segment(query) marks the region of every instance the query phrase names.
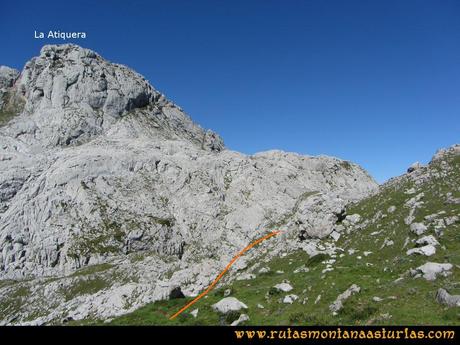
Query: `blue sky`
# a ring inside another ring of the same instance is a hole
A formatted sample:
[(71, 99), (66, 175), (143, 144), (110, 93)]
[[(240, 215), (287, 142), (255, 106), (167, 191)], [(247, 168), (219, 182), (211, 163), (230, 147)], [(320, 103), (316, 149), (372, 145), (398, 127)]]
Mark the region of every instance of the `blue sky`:
[(315, 1), (280, 0), (184, 1), (87, 1), (71, 2), (46, 0), (31, 2), (5, 1), (0, 14), (0, 63), (20, 69), (46, 43), (62, 43), (62, 40), (34, 40), (34, 30), (86, 31), (87, 39), (73, 42), (95, 50), (108, 59), (130, 66), (150, 80), (152, 84), (184, 109), (196, 122), (221, 134), (228, 148), (249, 154), (274, 148), (311, 155), (326, 154), (357, 162), (365, 168), (379, 181), (401, 174), (414, 161), (427, 162), (437, 148), (449, 146), (460, 141), (460, 2), (455, 0)]

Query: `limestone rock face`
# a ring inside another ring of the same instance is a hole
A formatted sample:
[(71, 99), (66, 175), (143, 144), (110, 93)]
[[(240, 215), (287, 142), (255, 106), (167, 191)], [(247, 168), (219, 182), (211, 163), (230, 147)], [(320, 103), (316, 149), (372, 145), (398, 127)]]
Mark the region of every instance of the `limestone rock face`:
[(8, 67), (6, 66), (0, 66), (0, 89), (8, 89), (13, 87), (14, 83), (18, 77), (20, 73), (16, 70)]
[[(337, 216), (346, 204), (375, 192), (379, 186), (360, 166), (331, 157), (312, 157), (278, 151), (268, 151), (249, 156), (226, 149), (221, 138), (217, 134), (194, 123), (180, 108), (169, 101), (141, 76), (124, 66), (108, 62), (92, 51), (74, 45), (44, 46), (39, 56), (28, 62), (21, 74), (4, 68), (0, 69), (0, 85), (22, 103), (21, 107), (0, 129), (0, 280), (30, 278), (28, 307), (14, 315), (3, 315), (3, 322), (7, 324), (10, 316), (19, 324), (30, 315), (43, 315), (32, 322), (41, 323), (68, 317), (79, 319), (92, 315), (107, 317), (122, 314), (155, 300), (167, 298), (172, 289), (179, 287), (185, 295), (195, 295), (208, 285), (238, 251), (250, 242), (272, 230), (284, 230), (283, 234), (260, 245), (261, 250), (270, 245), (270, 255), (303, 247), (308, 252), (316, 252), (314, 239), (328, 236), (336, 224)], [(117, 267), (104, 271), (110, 284), (98, 293), (61, 297), (62, 285), (75, 285), (79, 278), (70, 274), (86, 266), (99, 268)], [(41, 281), (47, 277), (60, 277), (60, 283), (33, 284), (35, 278)], [(0, 288), (0, 298), (11, 293), (12, 287)], [(252, 251), (248, 256), (256, 256), (260, 251)]]

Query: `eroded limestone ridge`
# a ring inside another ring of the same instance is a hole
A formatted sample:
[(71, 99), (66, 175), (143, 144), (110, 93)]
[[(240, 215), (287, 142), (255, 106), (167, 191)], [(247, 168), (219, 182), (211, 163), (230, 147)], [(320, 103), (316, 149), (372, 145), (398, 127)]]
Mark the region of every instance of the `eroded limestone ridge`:
[[(21, 282), (0, 287), (0, 296), (13, 296), (19, 285), (28, 291), (18, 304), (0, 311), (0, 321), (23, 323), (32, 316), (41, 322), (72, 316), (79, 319), (92, 315), (108, 317), (125, 313), (151, 301), (165, 298), (178, 286), (185, 295), (195, 294), (210, 283), (238, 250), (270, 230), (283, 230), (284, 234), (262, 246), (249, 256), (265, 255), (274, 256), (281, 251), (300, 249), (316, 254), (318, 240), (331, 234), (346, 205), (376, 191), (378, 187), (374, 180), (358, 165), (332, 157), (312, 157), (273, 150), (249, 156), (226, 149), (218, 135), (197, 125), (179, 108), (152, 87), (143, 77), (124, 66), (108, 62), (92, 51), (73, 45), (44, 46), (39, 56), (28, 62), (21, 73), (5, 68), (0, 68), (1, 112), (3, 120), (0, 130), (0, 280), (12, 279)], [(97, 270), (97, 289), (75, 289), (91, 277), (78, 273), (82, 270)]]
[(137, 112), (143, 113), (147, 118), (149, 126), (162, 129), (162, 134), (176, 135), (190, 140), (212, 150), (223, 150), (223, 142), (214, 132), (204, 130), (192, 122), (190, 118), (151, 86), (145, 78), (125, 66), (108, 62), (93, 51), (71, 44), (64, 45), (47, 45), (42, 48), (39, 56), (31, 59), (20, 74), (14, 70), (3, 66), (0, 70), (0, 88), (9, 94), (9, 98), (23, 101), (22, 107), (15, 109), (24, 115), (19, 122), (12, 122), (12, 128), (23, 141), (33, 141), (38, 140), (40, 144), (47, 146), (78, 144), (105, 132), (119, 119)]

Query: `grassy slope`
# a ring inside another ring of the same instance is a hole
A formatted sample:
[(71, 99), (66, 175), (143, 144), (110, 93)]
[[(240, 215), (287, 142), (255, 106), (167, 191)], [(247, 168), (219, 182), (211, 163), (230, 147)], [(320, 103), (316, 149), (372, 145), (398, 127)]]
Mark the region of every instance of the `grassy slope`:
[[(298, 324), (302, 325), (337, 324), (460, 324), (460, 310), (439, 305), (435, 300), (436, 290), (440, 287), (447, 288), (451, 293), (460, 294), (459, 268), (454, 268), (451, 276), (431, 282), (410, 277), (408, 271), (427, 262), (448, 262), (460, 266), (460, 222), (448, 226), (445, 230), (436, 254), (430, 258), (419, 256), (406, 256), (405, 251), (414, 246), (411, 242), (406, 249), (402, 249), (406, 238), (416, 239), (402, 219), (408, 215), (408, 208), (403, 205), (412, 195), (405, 195), (405, 191), (413, 186), (413, 181), (404, 177), (395, 185), (386, 187), (378, 194), (349, 207), (348, 214), (357, 213), (369, 220), (379, 210), (388, 215), (363, 229), (344, 236), (337, 242), (337, 246), (343, 248), (346, 255), (337, 258), (332, 272), (322, 273), (325, 258), (309, 259), (305, 253), (300, 251), (282, 258), (276, 258), (267, 264), (271, 271), (265, 274), (257, 274), (256, 279), (245, 281), (235, 281), (231, 285), (215, 290), (175, 320), (170, 322), (167, 317), (184, 305), (189, 299), (155, 302), (127, 315), (112, 320), (111, 324), (181, 324), (185, 325), (202, 324), (227, 324), (239, 315), (219, 316), (211, 309), (211, 305), (221, 299), (224, 289), (231, 288), (233, 296), (247, 304), (250, 320), (245, 324)], [(449, 158), (450, 172), (448, 178), (434, 178), (417, 189), (417, 193), (425, 192), (424, 205), (415, 212), (416, 221), (422, 221), (424, 216), (444, 210), (447, 216), (460, 214), (460, 206), (444, 204), (444, 193), (451, 191), (454, 197), (460, 197), (460, 157)], [(300, 297), (292, 305), (279, 303), (286, 293), (267, 295), (271, 287), (287, 278), (295, 288), (292, 292)], [(333, 316), (328, 308), (338, 295), (354, 283), (361, 287), (361, 292), (348, 299), (338, 316)], [(311, 269), (306, 273), (292, 273), (296, 268), (305, 264)], [(395, 245), (380, 249), (385, 238), (393, 240)], [(199, 307), (198, 317), (194, 318), (188, 312)], [(387, 213), (388, 206), (396, 206), (395, 213)], [(429, 169), (443, 171), (439, 165), (433, 164)], [(356, 249), (356, 254), (348, 255), (347, 249)], [(372, 301), (375, 296), (382, 298), (380, 302)], [(364, 251), (372, 251), (371, 255), (363, 256)], [(262, 304), (264, 309), (257, 308), (257, 304)], [(322, 298), (315, 304), (318, 294)], [(377, 231), (382, 231), (376, 235), (370, 235)], [(431, 227), (428, 233), (435, 233)], [(275, 273), (282, 269), (283, 274)], [(404, 278), (395, 283), (400, 276)]]

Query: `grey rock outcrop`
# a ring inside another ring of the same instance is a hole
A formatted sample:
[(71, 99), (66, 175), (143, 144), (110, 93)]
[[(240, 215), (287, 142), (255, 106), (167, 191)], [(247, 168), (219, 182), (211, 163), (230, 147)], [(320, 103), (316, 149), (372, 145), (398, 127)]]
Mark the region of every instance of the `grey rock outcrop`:
[(460, 295), (452, 295), (448, 293), (445, 289), (441, 288), (437, 290), (436, 298), (437, 302), (441, 304), (445, 305), (449, 307), (460, 307)]
[(437, 151), (435, 155), (433, 157), (431, 161), (431, 162), (435, 162), (441, 160), (448, 155), (453, 155), (457, 156), (460, 155), (460, 144), (455, 144), (448, 148), (444, 148)]
[(426, 279), (431, 281), (436, 279), (438, 275), (446, 277), (451, 274), (451, 272), (453, 265), (449, 263), (440, 263), (428, 262), (423, 265), (418, 267), (411, 271), (412, 276), (417, 277), (422, 277)]
[(412, 223), (410, 226), (410, 230), (417, 235), (420, 235), (424, 233), (428, 230), (427, 226), (422, 223)]
[[(167, 298), (172, 288), (179, 287), (185, 295), (197, 294), (214, 279), (235, 253), (250, 242), (271, 230), (282, 228), (285, 233), (260, 245), (261, 249), (270, 246), (270, 255), (302, 248), (311, 254), (317, 252), (315, 239), (328, 236), (336, 226), (337, 216), (346, 204), (374, 193), (379, 186), (360, 166), (331, 157), (312, 157), (278, 151), (270, 151), (248, 156), (226, 149), (219, 135), (197, 125), (180, 108), (169, 101), (141, 76), (124, 66), (108, 62), (92, 51), (74, 45), (44, 46), (39, 56), (28, 62), (20, 75), (14, 72), (1, 72), (8, 92), (24, 102), (14, 117), (0, 130), (0, 279), (27, 280), (21, 284), (32, 290), (27, 308), (17, 313), (15, 322), (21, 323), (31, 315), (42, 314), (34, 323), (71, 317), (76, 320), (92, 315), (108, 317), (125, 313), (152, 301)], [(59, 297), (60, 286), (51, 281), (42, 287), (34, 286), (33, 281), (53, 277), (61, 278), (61, 284), (75, 284), (78, 278), (70, 275), (78, 269), (95, 265), (116, 265), (106, 271), (111, 285), (96, 293), (82, 296), (76, 295), (65, 301)], [(11, 293), (11, 287), (0, 288), (0, 298)], [(44, 294), (54, 303), (42, 303)], [(247, 257), (257, 255), (258, 251), (252, 251)], [(5, 321), (12, 315), (2, 315)]]
[(0, 89), (2, 90), (6, 90), (12, 88), (14, 84), (20, 73), (20, 72), (12, 68), (5, 66), (0, 66)]
[(411, 249), (406, 252), (407, 255), (417, 254), (427, 256), (431, 256), (435, 254), (436, 252), (436, 247), (430, 244), (420, 247)]
[(329, 306), (330, 312), (331, 310), (335, 316), (343, 307), (343, 303), (349, 298), (353, 295), (360, 292), (361, 288), (355, 284), (352, 284), (349, 288), (339, 295), (335, 301)]

